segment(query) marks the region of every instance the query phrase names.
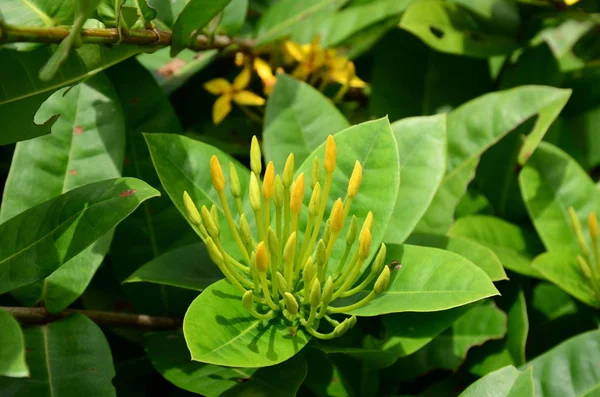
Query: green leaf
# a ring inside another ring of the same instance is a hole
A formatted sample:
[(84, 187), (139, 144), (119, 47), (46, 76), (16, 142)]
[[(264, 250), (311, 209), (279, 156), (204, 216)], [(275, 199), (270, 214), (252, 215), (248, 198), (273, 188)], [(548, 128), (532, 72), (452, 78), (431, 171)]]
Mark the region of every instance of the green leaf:
[(100, 328), (85, 316), (78, 314), (73, 314), (67, 318), (41, 326), (28, 328), (24, 331), (27, 350), (27, 360), (32, 377), (20, 379), (0, 377), (0, 394), (9, 397), (14, 396), (65, 397), (86, 395), (104, 397), (116, 396), (116, 391), (111, 382), (115, 374), (110, 348)]
[(536, 393), (537, 397), (562, 396), (594, 396), (600, 388), (600, 367), (596, 365), (600, 356), (600, 331), (596, 330), (579, 335), (568, 340), (538, 357), (527, 364), (524, 368), (532, 368)]
[(535, 397), (534, 389), (533, 374), (530, 369), (521, 372), (512, 366), (508, 366), (487, 375), (470, 386), (458, 397), (477, 397), (481, 396), (514, 397)]
[(413, 234), (407, 239), (407, 244), (431, 247), (443, 249), (457, 254), (467, 259), (472, 263), (484, 270), (485, 272), (492, 281), (506, 280), (507, 276), (497, 255), (490, 249), (474, 241), (465, 238), (457, 237), (449, 237), (430, 234)]
[[(363, 171), (359, 193), (353, 200), (349, 215), (355, 215), (361, 226), (369, 211), (373, 212), (374, 226), (372, 232), (372, 247), (370, 255), (365, 261), (365, 266), (369, 263), (381, 241), (389, 223), (398, 194), (398, 188), (400, 181), (399, 161), (397, 147), (394, 137), (387, 118), (365, 122), (346, 129), (335, 135), (335, 139), (337, 150), (337, 161), (328, 200), (326, 213), (329, 213), (336, 199), (346, 197), (348, 182), (356, 161), (360, 161)], [(321, 143), (300, 166), (296, 172), (296, 176), (303, 172), (308, 176), (310, 175), (314, 156), (324, 159), (325, 143)], [(333, 273), (345, 250), (345, 239), (338, 237), (328, 264), (329, 271)], [(308, 214), (307, 206), (310, 200), (310, 191), (306, 188), (305, 197), (303, 202), (304, 208), (300, 215), (299, 230), (304, 232)], [(351, 222), (347, 221), (339, 236), (344, 236)]]
[(231, 36), (237, 34), (242, 28), (246, 19), (248, 8), (248, 0), (232, 0), (224, 9), (219, 24), (218, 31)]
[(96, 45), (83, 45), (72, 52), (62, 66), (60, 75), (46, 82), (37, 79), (37, 73), (51, 54), (51, 46), (46, 46), (30, 52), (18, 52), (7, 50), (0, 50), (0, 57), (2, 61), (3, 71), (12, 78), (0, 81), (0, 119), (5, 121), (3, 131), (0, 135), (0, 145), (21, 141), (50, 133), (51, 128), (58, 115), (45, 120), (35, 119), (35, 123), (32, 122), (38, 108), (54, 91), (64, 86), (73, 85), (83, 79), (88, 78), (105, 69), (139, 52), (139, 48), (135, 46), (129, 46), (108, 47)]
[[(102, 75), (98, 75), (67, 91), (61, 90), (52, 95), (37, 113), (47, 118), (54, 114), (64, 114), (52, 127), (53, 134), (17, 144), (6, 183), (0, 214), (0, 223), (28, 209), (77, 187), (94, 182), (121, 176), (125, 146), (125, 123), (118, 99), (109, 81)], [(15, 294), (28, 305), (33, 305), (43, 300), (49, 312), (58, 312), (72, 303), (83, 291), (102, 262), (110, 244), (112, 232), (108, 234), (67, 262), (44, 281), (16, 290)]]
[(286, 326), (282, 317), (277, 317), (267, 322), (255, 319), (242, 304), (240, 292), (226, 280), (222, 280), (206, 288), (189, 308), (184, 319), (184, 335), (193, 360), (211, 364), (249, 368), (269, 366), (283, 362), (298, 353), (310, 339), (310, 335), (306, 334), (302, 328), (294, 328)]
[(533, 128), (523, 143), (518, 158), (519, 163), (523, 164), (540, 142), (547, 130), (569, 98), (570, 91), (545, 86), (523, 86), (517, 88), (488, 94), (473, 100), (450, 112), (447, 119), (448, 159), (447, 173), (430, 208), (425, 215), (421, 225), (416, 229), (421, 232), (444, 234), (448, 231), (453, 219), (454, 211), (469, 182), (473, 177), (478, 159), (485, 151), (521, 124), (535, 115), (539, 115)]
[(555, 284), (575, 298), (589, 305), (596, 307), (600, 307), (600, 292), (596, 291), (591, 282), (582, 272), (574, 255), (568, 253), (555, 251), (544, 253), (534, 259), (532, 266), (544, 276), (549, 281)]
[(195, 362), (190, 360), (190, 354), (186, 346), (182, 331), (173, 331), (147, 334), (145, 338), (146, 351), (156, 369), (170, 382), (182, 389), (209, 397), (226, 396), (237, 396), (249, 394), (256, 395), (275, 395), (283, 397), (291, 397), (295, 396), (306, 375), (307, 369), (306, 362), (299, 354), (282, 363), (274, 366), (259, 368), (233, 368)]
[(30, 373), (25, 360), (25, 345), (23, 333), (18, 323), (13, 316), (4, 310), (0, 309), (0, 327), (3, 331), (3, 341), (0, 345), (0, 376), (11, 377), (29, 377)]
[(277, 82), (267, 102), (266, 109), (263, 135), (264, 143), (264, 154), (266, 162), (273, 161), (277, 172), (282, 171), (289, 153), (293, 152), (296, 164), (300, 164), (320, 145), (325, 142), (328, 135), (332, 135), (349, 127), (349, 123), (329, 99), (311, 86), (292, 77), (281, 73), (277, 78)]
[(131, 213), (142, 201), (160, 194), (144, 182), (133, 178), (121, 178), (93, 183), (75, 189), (33, 207), (23, 212), (0, 225), (0, 285), (0, 294), (44, 278), (105, 234)]
[(213, 263), (209, 257), (204, 244), (197, 243), (192, 245), (177, 248), (158, 257), (143, 265), (124, 281), (124, 283), (137, 282), (147, 282), (167, 285), (199, 291), (201, 291), (213, 283), (223, 278), (223, 276), (218, 268)]
[(505, 268), (527, 276), (541, 278), (539, 272), (532, 267), (531, 264), (536, 254), (540, 253), (543, 249), (536, 235), (529, 232), (515, 225), (496, 217), (480, 215), (476, 215), (458, 219), (447, 234), (452, 237), (466, 237), (492, 249), (496, 254)]
[(524, 200), (528, 211), (537, 231), (547, 250), (568, 253), (575, 255), (579, 253), (579, 247), (576, 236), (571, 227), (567, 208), (573, 206), (582, 224), (584, 237), (589, 241), (589, 235), (587, 225), (587, 217), (592, 211), (599, 212), (600, 208), (600, 196), (597, 192), (593, 181), (581, 167), (570, 157), (560, 149), (548, 143), (544, 142), (529, 160), (519, 175), (519, 182)]
[(232, 0), (213, 0), (208, 4), (202, 0), (190, 0), (183, 8), (175, 20), (172, 30), (171, 56), (174, 57), (189, 44), (195, 31), (200, 31), (206, 25), (226, 7)]
[[(386, 261), (396, 260), (401, 264), (393, 270), (389, 288), (364, 307), (347, 312), (359, 316), (374, 316), (383, 314), (410, 311), (419, 312), (426, 312), (444, 310), (463, 305), (498, 294), (498, 292), (485, 272), (461, 256), (450, 252), (435, 248), (406, 245), (388, 245)], [(351, 301), (360, 300), (366, 292), (355, 294)]]
[(438, 0), (420, 0), (411, 4), (404, 14), (400, 22), (400, 27), (414, 34), (434, 49), (444, 52), (477, 57), (486, 57), (509, 53), (517, 48), (517, 43), (509, 35), (494, 34), (483, 29), (483, 24), (469, 12), (462, 5)]
[(551, 320), (567, 315), (577, 313), (577, 306), (574, 300), (560, 288), (552, 284), (544, 282), (534, 286), (531, 305), (534, 309), (541, 313), (546, 319)]
[(446, 118), (444, 114), (435, 116), (408, 118), (394, 122), (391, 126), (397, 142), (401, 166), (401, 183), (394, 212), (384, 238), (385, 243), (402, 244), (421, 218), (429, 206), (445, 173), (446, 163)]

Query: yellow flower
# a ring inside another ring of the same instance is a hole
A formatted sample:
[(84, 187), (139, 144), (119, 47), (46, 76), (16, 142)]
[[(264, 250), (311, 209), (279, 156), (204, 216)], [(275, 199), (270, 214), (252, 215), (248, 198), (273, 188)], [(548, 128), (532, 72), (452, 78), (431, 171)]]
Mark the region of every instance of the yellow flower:
[(344, 86), (347, 86), (355, 88), (364, 88), (367, 84), (356, 75), (354, 63), (345, 57), (336, 55), (335, 50), (327, 53), (328, 56), (326, 62), (327, 67), (326, 76), (330, 80), (338, 83)]
[(564, 3), (568, 6), (570, 6), (578, 2), (580, 0), (564, 0)]
[(287, 41), (284, 43), (284, 47), (288, 55), (299, 63), (293, 72), (293, 76), (299, 79), (304, 80), (310, 75), (320, 70), (325, 64), (325, 52), (320, 44), (320, 36), (316, 35), (311, 44), (300, 45), (291, 41)]
[(209, 92), (215, 95), (219, 95), (213, 106), (213, 120), (214, 124), (219, 124), (227, 115), (231, 110), (231, 100), (240, 105), (253, 106), (260, 106), (265, 104), (265, 99), (245, 89), (250, 82), (251, 72), (249, 68), (245, 67), (239, 75), (234, 80), (232, 84), (223, 78), (218, 78), (211, 80), (204, 84), (204, 88)]
[(255, 69), (263, 84), (263, 90), (266, 96), (270, 95), (276, 82), (276, 77), (273, 73), (271, 66), (264, 60), (258, 57), (255, 57), (253, 63), (254, 69)]

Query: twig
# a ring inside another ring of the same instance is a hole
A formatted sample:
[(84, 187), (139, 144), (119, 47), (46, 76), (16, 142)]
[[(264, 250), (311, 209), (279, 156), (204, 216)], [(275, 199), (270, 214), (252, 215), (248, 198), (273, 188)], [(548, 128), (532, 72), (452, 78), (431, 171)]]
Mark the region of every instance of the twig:
[(32, 324), (43, 324), (61, 319), (73, 313), (77, 313), (85, 315), (99, 325), (111, 326), (122, 328), (133, 328), (149, 330), (158, 330), (177, 329), (181, 327), (183, 321), (179, 318), (163, 317), (140, 314), (119, 313), (113, 312), (90, 310), (66, 309), (59, 313), (50, 313), (43, 307), (0, 307), (0, 310), (4, 310), (10, 313), (18, 320), (23, 323)]
[[(81, 34), (82, 44), (123, 44), (162, 47), (171, 45), (172, 36), (170, 32), (149, 29), (129, 30), (122, 29), (120, 38), (118, 28), (93, 29), (82, 29)], [(69, 35), (69, 27), (47, 27), (13, 26), (0, 24), (0, 44), (15, 43), (41, 43), (58, 44)], [(223, 49), (231, 46), (235, 46), (243, 50), (253, 48), (254, 42), (250, 39), (236, 39), (221, 35), (216, 35), (211, 40), (205, 35), (198, 35), (195, 40), (190, 42), (187, 48), (196, 51), (211, 49)]]

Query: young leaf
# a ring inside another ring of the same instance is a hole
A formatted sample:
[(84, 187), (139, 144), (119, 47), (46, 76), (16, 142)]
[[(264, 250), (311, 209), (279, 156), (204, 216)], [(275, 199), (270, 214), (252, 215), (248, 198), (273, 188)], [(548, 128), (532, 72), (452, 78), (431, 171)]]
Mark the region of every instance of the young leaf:
[(190, 360), (190, 353), (186, 346), (182, 331), (172, 331), (146, 334), (145, 339), (146, 352), (152, 361), (153, 366), (170, 382), (182, 389), (209, 397), (226, 396), (232, 397), (247, 394), (275, 395), (283, 397), (291, 397), (295, 396), (306, 375), (307, 369), (306, 361), (301, 355), (297, 355), (278, 365), (260, 368), (247, 368), (225, 367), (195, 362)]
[(301, 327), (297, 328), (287, 327), (280, 316), (268, 321), (256, 320), (242, 304), (242, 297), (238, 290), (224, 279), (206, 288), (189, 308), (184, 319), (184, 335), (193, 360), (210, 364), (250, 368), (269, 366), (283, 362), (298, 353), (308, 342), (311, 338)]
[(116, 396), (116, 391), (111, 381), (115, 375), (110, 348), (100, 328), (85, 316), (78, 314), (73, 314), (67, 318), (45, 325), (28, 328), (24, 331), (27, 350), (27, 360), (31, 373), (31, 377), (21, 379), (0, 377), (0, 394), (9, 396), (14, 395), (49, 397), (75, 397), (83, 395), (108, 397)]
[(3, 341), (0, 345), (0, 379), (3, 377), (30, 377), (30, 372), (25, 360), (25, 346), (24, 337), (21, 328), (16, 320), (6, 311), (0, 309), (0, 329), (2, 329), (2, 335)]
[(309, 85), (284, 74), (280, 74), (277, 78), (277, 82), (267, 102), (263, 135), (264, 139), (263, 148), (266, 162), (273, 161), (277, 171), (281, 172), (289, 153), (294, 152), (296, 164), (302, 163), (313, 150), (324, 142), (327, 137), (349, 127), (349, 123), (345, 118), (330, 101), (318, 91)]
[[(409, 311), (424, 312), (444, 310), (463, 305), (499, 294), (485, 272), (464, 258), (456, 254), (435, 248), (406, 245), (388, 245), (386, 260), (399, 262), (391, 265), (393, 268), (391, 280), (388, 289), (382, 293), (365, 306), (346, 313), (361, 316), (374, 316), (383, 314)], [(359, 300), (369, 292), (360, 292), (343, 304)], [(341, 306), (342, 302), (336, 301), (336, 306)]]
[(444, 114), (435, 116), (408, 118), (397, 121), (391, 125), (398, 147), (401, 165), (401, 182), (395, 208), (387, 230), (384, 237), (384, 242), (398, 244), (403, 243), (421, 218), (429, 206), (437, 190), (445, 172), (446, 164), (446, 118)]
[(23, 212), (0, 225), (0, 294), (44, 278), (105, 234), (131, 213), (141, 202), (161, 194), (144, 182), (133, 178), (122, 178), (93, 183), (75, 189), (33, 207)]
[[(93, 182), (120, 177), (125, 147), (125, 123), (118, 99), (109, 81), (102, 75), (98, 75), (65, 92), (60, 91), (52, 95), (37, 113), (46, 116), (57, 114), (64, 115), (53, 125), (53, 134), (17, 144), (9, 175), (6, 182), (0, 214), (0, 223), (28, 209), (77, 187)], [(58, 312), (68, 306), (80, 295), (103, 260), (112, 239), (112, 232), (109, 233), (66, 263), (45, 280), (14, 292), (25, 304), (34, 305), (43, 299), (49, 312)]]
[(168, 285), (176, 287), (189, 289), (197, 291), (201, 291), (213, 283), (218, 281), (223, 278), (222, 274), (209, 257), (204, 244), (197, 243), (187, 246), (177, 248), (158, 257), (143, 265), (125, 280), (124, 283), (139, 282), (147, 282)]
[(531, 369), (521, 372), (512, 366), (508, 366), (491, 373), (469, 386), (459, 397), (475, 397), (492, 395), (500, 397), (535, 397), (534, 388), (533, 375)]

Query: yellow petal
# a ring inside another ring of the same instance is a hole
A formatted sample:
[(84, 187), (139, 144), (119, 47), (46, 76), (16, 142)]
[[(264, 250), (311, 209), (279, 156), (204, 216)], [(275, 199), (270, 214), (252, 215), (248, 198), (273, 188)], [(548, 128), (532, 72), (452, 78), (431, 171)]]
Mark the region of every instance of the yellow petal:
[(349, 86), (355, 88), (362, 88), (366, 87), (366, 83), (362, 80), (356, 76), (352, 78), (349, 83)]
[(205, 83), (204, 86), (205, 89), (212, 94), (219, 95), (224, 93), (230, 90), (231, 85), (228, 81), (223, 78), (216, 78)]
[(284, 44), (285, 49), (289, 55), (291, 55), (296, 61), (301, 62), (305, 59), (305, 53), (301, 47), (298, 44), (291, 41), (286, 41)]
[(237, 103), (241, 105), (256, 106), (260, 106), (265, 104), (265, 99), (249, 91), (241, 91), (233, 95), (233, 100)]
[(233, 84), (234, 89), (237, 91), (243, 90), (249, 83), (251, 76), (251, 71), (249, 67), (244, 67), (244, 68), (240, 74), (234, 79)]
[(214, 124), (219, 124), (227, 115), (231, 110), (231, 97), (227, 95), (221, 95), (215, 102), (213, 108), (213, 120)]
[(240, 52), (239, 52), (235, 54), (234, 63), (235, 61), (236, 66), (240, 67), (244, 65), (246, 61), (247, 57), (244, 53)]
[(578, 2), (580, 0), (564, 0), (564, 3), (568, 6), (572, 5)]
[(261, 79), (265, 82), (274, 79), (274, 76), (271, 68), (267, 62), (260, 58), (255, 58), (254, 61), (254, 67), (257, 73)]

